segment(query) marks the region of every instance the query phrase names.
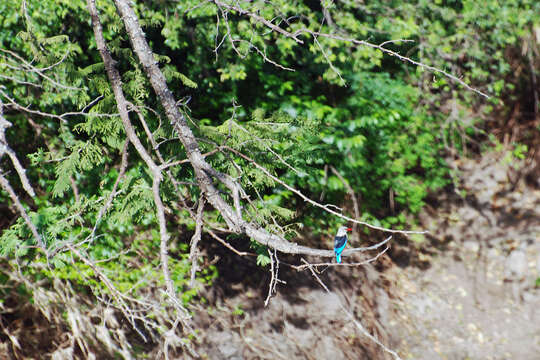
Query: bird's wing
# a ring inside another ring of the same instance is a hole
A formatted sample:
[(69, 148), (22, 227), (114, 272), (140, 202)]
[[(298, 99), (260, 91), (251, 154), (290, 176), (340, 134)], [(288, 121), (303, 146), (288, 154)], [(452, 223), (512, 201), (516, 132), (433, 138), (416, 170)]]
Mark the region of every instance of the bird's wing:
[(345, 235), (346, 236), (342, 236), (338, 237), (338, 236), (335, 237), (334, 246), (335, 249), (339, 249), (345, 246), (345, 245), (347, 241), (347, 236)]

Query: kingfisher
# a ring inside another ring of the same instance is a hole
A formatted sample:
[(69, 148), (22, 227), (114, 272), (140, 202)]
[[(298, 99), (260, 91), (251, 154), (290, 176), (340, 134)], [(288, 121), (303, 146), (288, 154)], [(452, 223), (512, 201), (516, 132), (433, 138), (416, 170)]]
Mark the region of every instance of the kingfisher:
[(341, 254), (343, 251), (346, 245), (347, 241), (347, 233), (348, 231), (352, 231), (352, 228), (349, 228), (345, 226), (341, 226), (338, 230), (338, 231), (335, 237), (334, 246), (334, 251), (336, 255), (336, 259), (337, 263), (341, 263)]

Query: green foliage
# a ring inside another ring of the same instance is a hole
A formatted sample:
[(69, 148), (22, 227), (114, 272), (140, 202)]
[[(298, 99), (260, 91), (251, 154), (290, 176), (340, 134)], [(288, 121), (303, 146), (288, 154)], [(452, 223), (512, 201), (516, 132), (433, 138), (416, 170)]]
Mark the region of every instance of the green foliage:
[(264, 267), (271, 263), (271, 259), (268, 252), (269, 251), (267, 247), (260, 244), (252, 240), (250, 244), (250, 247), (255, 250), (255, 251), (257, 255), (257, 259), (256, 261), (258, 266)]
[[(360, 220), (396, 228), (412, 227), (406, 215), (420, 211), (427, 193), (449, 184), (448, 168), (442, 159), (446, 147), (457, 147), (478, 131), (486, 114), (501, 106), (498, 99), (519, 90), (522, 82), (513, 68), (534, 48), (533, 30), (539, 27), (540, 2), (533, 0), (492, 1), (401, 1), (323, 2), (332, 22), (325, 18), (320, 3), (303, 1), (243, 2), (223, 1), (277, 21), (291, 34), (302, 29), (346, 35), (379, 43), (396, 39), (411, 39), (415, 41), (386, 43), (387, 48), (452, 73), (496, 97), (487, 102), (446, 78), (384, 55), (379, 49), (321, 36), (300, 35), (303, 45), (231, 9), (227, 23), (216, 27), (216, 16), (223, 15), (214, 3), (198, 0), (176, 2), (150, 1), (136, 3), (136, 10), (165, 77), (200, 142), (203, 152), (212, 151), (217, 145), (229, 149), (211, 154), (206, 159), (218, 170), (239, 180), (251, 202), (243, 210), (244, 218), (290, 240), (305, 226), (316, 233), (333, 233), (341, 220), (307, 204), (280, 182), (293, 186), (313, 199), (343, 207), (345, 214), (352, 216), (351, 188), (360, 204)], [(20, 1), (0, 0), (0, 48), (10, 50), (0, 52), (0, 98), (5, 105), (4, 116), (15, 125), (7, 131), (8, 141), (28, 169), (29, 178), (39, 194), (27, 210), (51, 251), (67, 243), (83, 243), (82, 249), (112, 278), (119, 289), (137, 291), (164, 283), (159, 270), (157, 224), (149, 170), (130, 145), (127, 172), (118, 179), (125, 134), (95, 41), (84, 2), (60, 1), (25, 2), (26, 15)], [(166, 161), (185, 160), (185, 149), (174, 138), (175, 134), (130, 46), (112, 1), (98, 1), (104, 35), (119, 68), (127, 100), (137, 106), (159, 145), (160, 153)], [(189, 275), (185, 229), (190, 235), (195, 225), (188, 212), (177, 207), (178, 192), (195, 200), (200, 195), (192, 169), (182, 165), (168, 169), (181, 186), (177, 187), (165, 179), (160, 190), (172, 225), (168, 230), (177, 242), (171, 252), (170, 268), (174, 283), (186, 303), (195, 301), (196, 292), (186, 286)], [(107, 290), (88, 265), (61, 252), (31, 276), (69, 280), (100, 295)], [(45, 264), (24, 221), (17, 219), (0, 234), (0, 254)], [(154, 148), (138, 118), (131, 112), (132, 122), (146, 149)], [(267, 247), (253, 243), (260, 267), (270, 263)], [(196, 274), (199, 283), (209, 283), (217, 275), (213, 266)], [(207, 211), (207, 221), (225, 227), (218, 213)], [(511, 157), (522, 158), (528, 149), (516, 144)], [(99, 217), (118, 180), (112, 205)], [(15, 171), (8, 173), (11, 184), (19, 184)], [(0, 159), (2, 169), (11, 169), (6, 156)], [(28, 108), (27, 112), (13, 106), (10, 99)], [(8, 195), (1, 191), (0, 201), (9, 203)], [(455, 117), (449, 121), (449, 107), (455, 109)]]
[(244, 310), (242, 309), (241, 305), (237, 305), (233, 311), (232, 310), (232, 315), (238, 316), (242, 316), (244, 314)]
[[(143, 236), (136, 239), (131, 245), (129, 249), (124, 250), (113, 236), (104, 236), (96, 239), (87, 250), (91, 258), (99, 264), (100, 271), (110, 279), (118, 291), (136, 294), (143, 292), (149, 288), (165, 286), (158, 258), (140, 255), (159, 252), (159, 238), (149, 239)], [(53, 279), (69, 280), (76, 284), (83, 289), (90, 289), (95, 295), (113, 295), (111, 291), (89, 265), (81, 261), (73, 261), (69, 255), (62, 254), (55, 257), (49, 265), (41, 267), (40, 275)], [(171, 277), (178, 293), (185, 304), (191, 302), (197, 295), (197, 288), (189, 288), (191, 263), (188, 259), (188, 255), (183, 248), (179, 254), (179, 258), (173, 257), (169, 263)], [(217, 276), (216, 267), (210, 266), (199, 272), (196, 279), (200, 284), (209, 285)], [(45, 259), (40, 258), (36, 261), (45, 263)]]

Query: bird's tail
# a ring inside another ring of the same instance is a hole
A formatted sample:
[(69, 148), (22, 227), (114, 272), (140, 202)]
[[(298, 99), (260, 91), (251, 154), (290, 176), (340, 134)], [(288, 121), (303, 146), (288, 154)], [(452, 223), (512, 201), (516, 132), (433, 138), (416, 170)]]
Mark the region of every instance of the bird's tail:
[(336, 253), (336, 259), (337, 263), (341, 263), (341, 255), (340, 253)]

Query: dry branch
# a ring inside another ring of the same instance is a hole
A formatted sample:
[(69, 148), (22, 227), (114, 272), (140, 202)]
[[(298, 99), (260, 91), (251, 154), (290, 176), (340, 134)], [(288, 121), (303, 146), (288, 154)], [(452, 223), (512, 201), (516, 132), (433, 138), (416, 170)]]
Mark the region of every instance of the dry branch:
[(188, 312), (177, 298), (174, 284), (170, 276), (169, 265), (168, 247), (169, 235), (167, 231), (164, 206), (160, 194), (160, 186), (162, 178), (161, 170), (157, 164), (155, 163), (138, 138), (130, 120), (127, 108), (128, 104), (123, 94), (121, 77), (115, 66), (116, 62), (113, 59), (106, 45), (99, 16), (96, 7), (95, 0), (87, 0), (88, 7), (92, 20), (92, 24), (96, 41), (97, 47), (104, 62), (104, 64), (110, 84), (113, 90), (117, 105), (124, 128), (129, 140), (134, 146), (138, 153), (151, 171), (153, 179), (152, 189), (156, 211), (156, 216), (158, 220), (160, 232), (160, 260), (167, 289), (167, 295), (178, 310), (182, 321), (182, 325), (191, 331), (191, 327), (188, 323), (190, 316)]
[(3, 110), (4, 104), (0, 98), (0, 160), (5, 153), (10, 157), (11, 161), (17, 172), (20, 180), (25, 190), (31, 197), (35, 197), (35, 193), (26, 175), (26, 171), (18, 159), (15, 152), (11, 149), (7, 142), (5, 133), (6, 129), (13, 125), (3, 117)]
[(201, 235), (203, 223), (203, 214), (205, 202), (205, 198), (201, 195), (199, 199), (196, 216), (195, 218), (196, 226), (195, 231), (191, 239), (191, 247), (189, 257), (190, 262), (191, 260), (191, 270), (190, 287), (194, 288), (195, 282), (195, 277), (198, 267), (198, 263), (199, 251), (197, 246), (199, 241), (201, 240)]
[(394, 56), (403, 62), (407, 62), (431, 72), (438, 73), (448, 78), (469, 90), (474, 92), (486, 98), (491, 98), (487, 94), (471, 86), (459, 78), (444, 70), (423, 63), (402, 55), (397, 52), (383, 47), (388, 44), (399, 41), (412, 41), (410, 40), (392, 40), (377, 44), (371, 43), (364, 40), (359, 40), (352, 37), (318, 31), (314, 31), (306, 28), (299, 29), (294, 32), (288, 31), (253, 12), (251, 12), (238, 6), (230, 5), (216, 0), (211, 1), (221, 10), (226, 9), (237, 12), (239, 15), (246, 16), (265, 26), (274, 32), (293, 39), (299, 44), (304, 44), (303, 40), (298, 37), (302, 35), (311, 35), (315, 43), (320, 49), (323, 55), (328, 62), (329, 66), (341, 77), (338, 70), (332, 64), (329, 60), (317, 39), (317, 37), (327, 38), (340, 41), (371, 48), (379, 50), (387, 55)]
[(17, 209), (30, 229), (38, 245), (43, 251), (47, 252), (46, 246), (43, 240), (36, 227), (31, 220), (26, 211), (24, 207), (20, 201), (17, 195), (13, 189), (10, 185), (8, 180), (0, 172), (0, 184), (2, 188), (6, 191), (14, 203)]

